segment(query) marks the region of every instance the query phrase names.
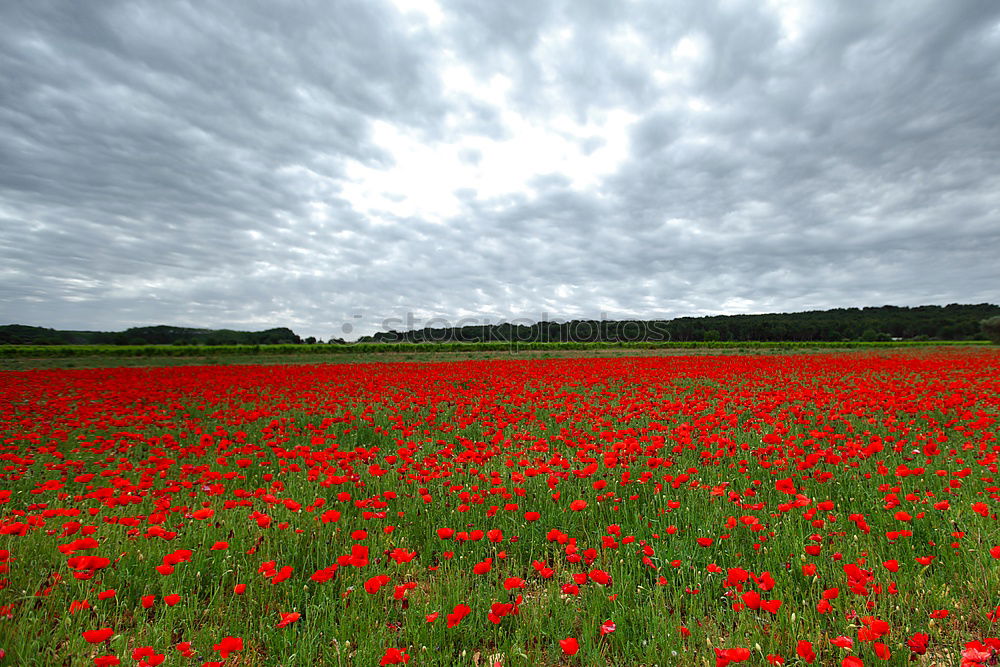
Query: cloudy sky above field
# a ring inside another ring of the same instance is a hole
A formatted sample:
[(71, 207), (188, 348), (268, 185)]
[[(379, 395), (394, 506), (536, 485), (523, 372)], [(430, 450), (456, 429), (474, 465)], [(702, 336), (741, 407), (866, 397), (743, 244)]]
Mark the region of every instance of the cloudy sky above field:
[(648, 317), (786, 311), (846, 306), (998, 302), (1000, 275), (1000, 3), (971, 1), (728, 1), (350, 0), (215, 2), (6, 0), (0, 8), (0, 322), (103, 331), (159, 323), (249, 329), (288, 325), (302, 335), (347, 337), (411, 323), (595, 317)]

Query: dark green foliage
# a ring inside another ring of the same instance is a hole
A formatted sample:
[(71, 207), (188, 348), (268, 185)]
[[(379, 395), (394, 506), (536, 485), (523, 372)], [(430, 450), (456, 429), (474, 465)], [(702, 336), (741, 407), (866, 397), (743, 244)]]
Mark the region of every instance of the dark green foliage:
[[(983, 323), (1000, 317), (1000, 306), (989, 304), (966, 305), (951, 304), (942, 306), (852, 308), (777, 314), (687, 317), (665, 320), (638, 321), (576, 320), (568, 322), (543, 322), (527, 325), (506, 323), (448, 328), (427, 328), (403, 332), (381, 332), (360, 339), (358, 343), (387, 344), (436, 343), (495, 344), (502, 348), (512, 345), (555, 343), (573, 344), (596, 343), (619, 345), (642, 343), (651, 344), (701, 342), (772, 342), (789, 341), (810, 342), (920, 340), (975, 340), (988, 331)], [(255, 332), (160, 326), (130, 328), (123, 332), (64, 331), (22, 325), (0, 326), (0, 345), (42, 345), (173, 346), (180, 348), (191, 346), (219, 346), (297, 345), (305, 342), (289, 328), (276, 328)], [(325, 349), (345, 344), (343, 340), (334, 338)]]
[(1000, 344), (1000, 316), (995, 316), (982, 320), (980, 323), (982, 335), (996, 344)]
[(882, 341), (919, 339), (926, 340), (976, 340), (980, 335), (980, 320), (1000, 314), (1000, 306), (989, 304), (966, 305), (950, 304), (946, 306), (899, 307), (891, 306), (838, 309), (776, 314), (686, 317), (669, 320), (638, 321), (576, 320), (568, 322), (542, 322), (530, 325), (503, 324), (381, 332), (363, 338), (358, 342), (385, 343), (501, 342), (505, 343), (550, 342), (597, 342), (620, 343), (638, 342), (743, 341)]
[(15, 324), (0, 327), (0, 344), (15, 345), (224, 345), (256, 345), (295, 344), (303, 342), (290, 328), (276, 328), (255, 332), (177, 327), (163, 325), (131, 328), (123, 332), (64, 331)]

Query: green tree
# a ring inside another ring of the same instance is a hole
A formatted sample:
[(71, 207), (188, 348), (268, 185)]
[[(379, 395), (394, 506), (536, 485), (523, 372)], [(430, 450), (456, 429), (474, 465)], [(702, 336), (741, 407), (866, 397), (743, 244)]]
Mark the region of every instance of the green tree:
[(873, 328), (869, 327), (864, 330), (860, 336), (860, 340), (866, 342), (873, 342), (878, 340), (879, 334)]
[(980, 323), (980, 327), (983, 334), (995, 344), (1000, 344), (1000, 316), (995, 316), (982, 320)]

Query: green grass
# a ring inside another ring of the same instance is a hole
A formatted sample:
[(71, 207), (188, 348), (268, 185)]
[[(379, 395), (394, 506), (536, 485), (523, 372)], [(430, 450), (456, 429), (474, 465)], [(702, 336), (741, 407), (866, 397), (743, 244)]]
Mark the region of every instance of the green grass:
[(748, 354), (854, 350), (888, 350), (945, 347), (980, 347), (991, 344), (987, 341), (805, 342), (718, 341), (713, 342), (617, 343), (435, 343), (411, 344), (174, 346), (170, 345), (123, 346), (113, 345), (0, 345), (0, 370), (24, 370), (38, 368), (82, 368), (235, 364), (352, 363), (406, 361), (452, 361), (499, 358), (559, 358), (568, 357), (715, 353)]

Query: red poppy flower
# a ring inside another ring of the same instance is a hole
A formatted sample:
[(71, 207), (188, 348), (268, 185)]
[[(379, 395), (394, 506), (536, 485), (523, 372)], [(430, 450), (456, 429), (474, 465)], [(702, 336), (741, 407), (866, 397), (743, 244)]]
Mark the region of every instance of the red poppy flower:
[(861, 620), (864, 626), (859, 630), (858, 637), (860, 641), (872, 641), (880, 638), (889, 633), (891, 628), (888, 622), (873, 616), (862, 616)]
[(412, 561), (417, 556), (417, 552), (412, 552), (402, 548), (397, 547), (390, 552), (389, 556), (398, 564), (404, 564)]
[(991, 659), (993, 655), (993, 649), (977, 641), (966, 643), (961, 654), (963, 658), (963, 664), (967, 661), (971, 663), (978, 664)]
[(612, 583), (612, 579), (609, 573), (600, 569), (594, 569), (589, 572), (590, 579), (601, 586), (610, 586)]
[(775, 489), (782, 493), (790, 495), (795, 495), (797, 491), (794, 485), (794, 480), (790, 478), (775, 481)]
[(751, 574), (751, 576), (757, 584), (761, 591), (771, 591), (775, 587), (776, 583), (773, 577), (769, 571), (764, 571), (759, 576)]
[(458, 604), (453, 609), (453, 611), (446, 616), (447, 623), (447, 627), (451, 628), (455, 626), (472, 611), (468, 605), (462, 604)]
[(280, 613), (281, 619), (276, 626), (279, 629), (283, 628), (299, 619), (301, 615), (299, 612), (284, 612)]
[(577, 638), (569, 638), (559, 640), (559, 644), (564, 654), (569, 655), (574, 655), (578, 653), (579, 649), (579, 644)]
[(716, 660), (716, 667), (725, 667), (731, 663), (738, 662), (743, 662), (749, 660), (751, 653), (747, 648), (738, 647), (736, 648), (715, 648)]
[(113, 634), (113, 630), (108, 627), (97, 630), (85, 631), (82, 634), (83, 638), (88, 642), (92, 644), (98, 644), (103, 642), (110, 638)]
[(389, 584), (391, 580), (389, 576), (385, 575), (375, 575), (364, 582), (364, 589), (370, 594), (375, 594), (384, 586)]
[(755, 591), (748, 591), (742, 594), (741, 598), (746, 607), (752, 610), (756, 610), (760, 608), (760, 595)]
[(800, 640), (797, 644), (796, 651), (797, 655), (801, 658), (808, 664), (812, 664), (816, 658), (812, 643), (806, 640)]
[(222, 639), (219, 643), (213, 645), (214, 650), (220, 653), (220, 657), (224, 660), (227, 659), (231, 652), (243, 650), (244, 647), (243, 638), (227, 636)]
[(762, 601), (760, 605), (763, 610), (767, 612), (775, 615), (783, 604), (782, 600), (776, 599), (770, 600)]
[(872, 644), (873, 651), (880, 660), (889, 660), (891, 657), (891, 652), (887, 645), (881, 642), (876, 642)]
[(388, 648), (378, 664), (381, 666), (399, 664), (404, 664), (410, 662), (410, 657), (405, 649), (393, 648)]
[(142, 660), (152, 655), (156, 652), (152, 646), (141, 646), (134, 649), (132, 653), (132, 658), (137, 661)]
[(525, 587), (526, 583), (524, 579), (516, 577), (510, 577), (505, 579), (503, 586), (506, 590), (518, 589), (522, 589)]
[(913, 653), (920, 655), (925, 654), (928, 649), (929, 636), (924, 633), (914, 633), (907, 641), (907, 645)]
[(394, 588), (393, 598), (397, 600), (405, 600), (407, 592), (417, 587), (417, 583), (412, 581), (397, 585)]

